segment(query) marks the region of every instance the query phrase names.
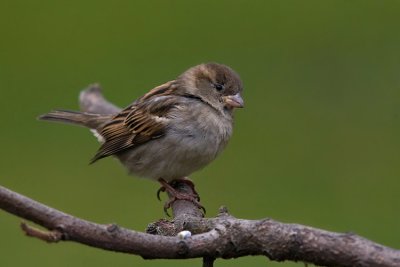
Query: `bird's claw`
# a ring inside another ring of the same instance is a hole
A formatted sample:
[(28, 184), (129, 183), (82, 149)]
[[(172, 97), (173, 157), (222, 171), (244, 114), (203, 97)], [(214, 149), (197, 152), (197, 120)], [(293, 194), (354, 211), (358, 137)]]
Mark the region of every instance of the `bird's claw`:
[[(167, 210), (171, 207), (172, 203), (173, 203), (178, 200), (185, 200), (191, 202), (198, 208), (202, 210), (205, 215), (206, 211), (204, 207), (200, 204), (200, 198), (198, 194), (195, 189), (194, 183), (190, 180), (186, 178), (175, 180), (169, 183), (165, 181), (166, 180), (160, 178), (158, 181), (159, 181), (162, 186), (160, 188), (157, 192), (157, 197), (161, 202), (160, 193), (163, 192), (168, 192), (170, 196), (170, 199), (165, 203), (164, 207), (164, 211), (166, 215), (170, 217), (170, 216)], [(193, 193), (182, 193), (176, 190), (175, 187), (180, 185), (178, 184), (180, 183), (184, 183), (188, 185), (192, 189)]]
[(161, 200), (160, 193), (163, 192), (167, 191), (165, 190), (167, 189), (163, 186), (158, 189), (156, 195), (157, 193), (157, 198), (160, 202)]

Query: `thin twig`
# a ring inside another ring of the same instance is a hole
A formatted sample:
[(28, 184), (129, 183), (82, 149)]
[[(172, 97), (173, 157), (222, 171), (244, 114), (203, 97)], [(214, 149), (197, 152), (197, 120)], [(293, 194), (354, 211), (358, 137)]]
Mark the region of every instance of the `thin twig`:
[(30, 226), (26, 223), (25, 222), (21, 222), (20, 226), (27, 236), (34, 237), (38, 238), (49, 243), (56, 243), (62, 240), (63, 234), (59, 231), (55, 230), (51, 231), (47, 231), (41, 230), (32, 226)]

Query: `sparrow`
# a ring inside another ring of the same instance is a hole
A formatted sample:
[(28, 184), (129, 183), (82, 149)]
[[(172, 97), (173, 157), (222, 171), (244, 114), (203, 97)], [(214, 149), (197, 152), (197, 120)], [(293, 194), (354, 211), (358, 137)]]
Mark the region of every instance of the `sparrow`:
[[(195, 192), (193, 183), (186, 177), (209, 164), (217, 157), (226, 146), (232, 134), (233, 124), (233, 113), (236, 108), (241, 108), (245, 105), (241, 95), (243, 88), (242, 81), (237, 73), (228, 66), (216, 63), (205, 63), (193, 67), (187, 70), (175, 79), (154, 88), (125, 108), (113, 114), (106, 114), (82, 112), (63, 110), (54, 110), (39, 117), (40, 120), (52, 121), (73, 124), (89, 128), (99, 140), (101, 146), (89, 163), (93, 163), (105, 157), (114, 156), (125, 166), (130, 174), (141, 177), (147, 178), (160, 182), (163, 190), (173, 196), (173, 200), (180, 199), (190, 200), (202, 208), (198, 201), (198, 196), (190, 196), (176, 191), (171, 185), (175, 180), (180, 180), (190, 184)], [(165, 204), (164, 210), (170, 207), (171, 201)]]

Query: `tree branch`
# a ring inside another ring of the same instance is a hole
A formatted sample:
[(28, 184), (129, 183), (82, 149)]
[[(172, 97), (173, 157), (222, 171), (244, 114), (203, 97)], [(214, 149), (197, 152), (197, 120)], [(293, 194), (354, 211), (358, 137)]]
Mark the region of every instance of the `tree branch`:
[(73, 241), (102, 249), (139, 255), (146, 259), (175, 259), (204, 257), (204, 266), (211, 266), (212, 258), (234, 258), (249, 255), (263, 255), (272, 260), (281, 261), (285, 260), (302, 261), (324, 266), (369, 266), (377, 267), (400, 266), (400, 251), (385, 247), (353, 234), (342, 234), (330, 232), (296, 224), (285, 224), (270, 219), (258, 220), (246, 220), (234, 218), (223, 208), (216, 218), (206, 219), (187, 216), (180, 225), (185, 229), (194, 232), (201, 230), (210, 230), (184, 239), (174, 236), (164, 236), (142, 233), (126, 229), (113, 224), (109, 225), (102, 225), (77, 218), (42, 204), (5, 188), (0, 186), (0, 208), (8, 212), (38, 224), (59, 236), (59, 240)]
[[(38, 238), (47, 242), (72, 241), (102, 249), (139, 255), (146, 259), (164, 259), (203, 258), (203, 266), (213, 266), (215, 258), (234, 258), (249, 255), (263, 255), (272, 260), (279, 261), (289, 260), (294, 261), (301, 261), (323, 266), (364, 267), (400, 267), (400, 251), (377, 244), (351, 233), (343, 234), (330, 232), (302, 225), (281, 223), (270, 219), (256, 220), (250, 220), (238, 219), (230, 215), (225, 207), (221, 208), (217, 217), (213, 218), (203, 218), (203, 214), (192, 202), (184, 200), (175, 201), (172, 205), (174, 221), (160, 220), (148, 225), (146, 233), (139, 232), (123, 228), (115, 224), (103, 225), (84, 220), (51, 208), (22, 195), (0, 186), (0, 208), (10, 213), (35, 223), (48, 230), (41, 230), (22, 222), (21, 226), (26, 235)], [(106, 114), (112, 114), (118, 112), (119, 108), (103, 98), (99, 85), (93, 85), (81, 92), (80, 99), (81, 110), (86, 112)], [(193, 193), (192, 188), (184, 183), (176, 183), (175, 189), (184, 193)], [(182, 230), (187, 230), (191, 232), (191, 238), (188, 233)]]

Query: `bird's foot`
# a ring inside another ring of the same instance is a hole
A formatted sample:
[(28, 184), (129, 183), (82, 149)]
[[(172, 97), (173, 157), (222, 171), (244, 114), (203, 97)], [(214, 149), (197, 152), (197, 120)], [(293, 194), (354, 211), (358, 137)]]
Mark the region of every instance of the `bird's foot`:
[[(200, 204), (200, 198), (198, 194), (195, 189), (194, 183), (190, 180), (186, 178), (171, 181), (170, 183), (167, 182), (163, 179), (161, 178), (158, 180), (162, 186), (157, 192), (157, 197), (161, 202), (160, 194), (161, 192), (165, 192), (165, 191), (170, 195), (170, 199), (165, 203), (164, 207), (164, 211), (169, 217), (168, 211), (167, 211), (175, 201), (180, 200), (184, 200), (192, 202), (195, 206), (202, 210), (205, 215), (206, 211), (204, 207)], [(178, 185), (183, 183), (187, 185), (192, 189), (193, 193), (183, 193), (176, 190), (175, 187), (179, 187), (180, 186)]]

